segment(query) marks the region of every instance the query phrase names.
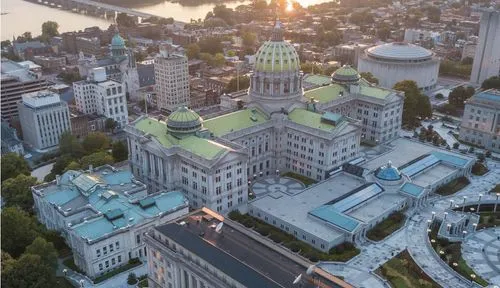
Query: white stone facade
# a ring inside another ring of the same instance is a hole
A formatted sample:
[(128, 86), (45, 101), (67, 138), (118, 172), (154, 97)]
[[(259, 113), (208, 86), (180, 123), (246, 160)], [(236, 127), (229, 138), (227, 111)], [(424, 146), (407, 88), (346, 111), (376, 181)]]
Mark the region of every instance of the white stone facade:
[(480, 85), (487, 79), (493, 76), (500, 76), (500, 70), (500, 12), (491, 9), (483, 11), (480, 22), (479, 38), (474, 59), (470, 82)]
[(35, 92), (22, 95), (22, 101), (18, 103), (19, 115), (24, 138), (24, 141), (36, 149), (42, 150), (55, 147), (59, 145), (59, 140), (62, 133), (66, 131), (71, 131), (71, 126), (69, 116), (69, 111), (68, 104), (60, 99), (60, 95), (47, 90)]
[(74, 95), (76, 104), (78, 111), (87, 114), (98, 114), (114, 120), (118, 123), (119, 127), (124, 127), (128, 122), (128, 115), (126, 95), (125, 85), (119, 82), (112, 80), (106, 80), (105, 76), (100, 78), (99, 73), (104, 73), (103, 68), (97, 68), (92, 71), (95, 73), (90, 80), (86, 80), (73, 83)]

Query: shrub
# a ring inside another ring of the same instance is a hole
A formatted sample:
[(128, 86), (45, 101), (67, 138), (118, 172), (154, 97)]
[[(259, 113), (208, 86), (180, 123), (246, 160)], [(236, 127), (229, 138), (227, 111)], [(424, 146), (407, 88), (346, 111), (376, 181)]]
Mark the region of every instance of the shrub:
[(295, 253), (299, 252), (302, 248), (302, 243), (298, 241), (290, 241), (292, 242), (285, 243), (285, 246), (291, 250), (291, 251)]
[(132, 265), (134, 264), (138, 264), (141, 263), (140, 259), (138, 258), (131, 258), (128, 263)]
[(457, 142), (456, 141), (453, 145), (453, 149), (458, 149), (460, 144)]
[(263, 236), (268, 236), (270, 234), (271, 230), (271, 228), (269, 226), (259, 225), (255, 230), (260, 234)]
[(242, 218), (242, 214), (238, 211), (240, 210), (234, 210), (230, 212), (229, 213), (228, 215), (231, 220), (238, 221)]
[(132, 285), (137, 284), (138, 281), (136, 276), (135, 273), (130, 273), (128, 276), (127, 280), (127, 284)]
[(249, 228), (251, 228), (255, 226), (255, 221), (253, 219), (249, 218), (244, 218), (246, 219), (243, 219), (241, 223), (246, 227)]

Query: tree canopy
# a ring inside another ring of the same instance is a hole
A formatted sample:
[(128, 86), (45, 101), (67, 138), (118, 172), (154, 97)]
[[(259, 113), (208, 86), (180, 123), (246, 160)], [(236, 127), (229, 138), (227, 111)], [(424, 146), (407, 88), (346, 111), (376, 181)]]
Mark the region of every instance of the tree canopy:
[(116, 18), (116, 22), (119, 26), (130, 27), (135, 27), (136, 25), (136, 23), (133, 17), (129, 16), (125, 13), (119, 13)]
[(186, 50), (186, 54), (189, 60), (190, 59), (195, 59), (199, 57), (200, 52), (200, 48), (196, 43), (192, 43), (188, 45), (187, 44)]
[(257, 36), (255, 33), (246, 31), (242, 33), (241, 37), (243, 46), (248, 47), (254, 47), (256, 43), (257, 37)]
[(83, 140), (82, 145), (87, 154), (95, 153), (95, 152), (110, 148), (110, 141), (109, 139), (104, 133), (100, 132), (96, 132), (90, 134)]
[(114, 160), (112, 156), (108, 153), (104, 151), (100, 151), (83, 157), (80, 162), (82, 167), (89, 167), (89, 165), (93, 165), (93, 167), (98, 167), (106, 164), (110, 164), (114, 163)]
[(223, 51), (223, 46), (220, 39), (215, 37), (208, 37), (203, 39), (198, 42), (198, 45), (200, 49), (200, 52), (204, 53), (208, 53), (214, 55), (217, 53), (222, 53)]
[(22, 174), (18, 174), (15, 178), (10, 178), (2, 182), (1, 188), (2, 196), (5, 201), (7, 207), (16, 206), (20, 208), (25, 211), (31, 211), (34, 204), (32, 195), (30, 187), (35, 185), (37, 183), (37, 179), (34, 177)]
[(43, 238), (39, 236), (35, 238), (35, 239), (30, 245), (26, 247), (25, 253), (36, 255), (40, 256), (42, 261), (55, 269), (57, 266), (57, 259), (58, 257), (56, 249), (54, 247), (53, 243), (47, 241)]
[(1, 157), (1, 179), (2, 181), (6, 179), (15, 177), (20, 174), (30, 175), (30, 169), (28, 164), (24, 158), (15, 153), (7, 153)]
[(20, 256), (24, 251), (26, 246), (30, 245), (37, 236), (36, 226), (32, 218), (25, 212), (15, 207), (7, 207), (1, 211), (2, 229), (1, 237), (2, 249), (14, 257)]
[(360, 75), (362, 78), (373, 84), (377, 85), (379, 84), (379, 80), (370, 72), (361, 72)]
[(458, 87), (457, 87), (451, 91), (448, 97), (448, 103), (452, 105), (457, 108), (462, 109), (464, 108), (464, 102), (471, 97), (475, 93), (475, 89), (469, 85), (466, 89), (464, 86), (460, 86)]
[[(238, 83), (237, 77), (233, 77), (227, 85), (224, 91), (226, 93), (230, 93), (238, 91)], [(248, 76), (244, 75), (239, 77), (239, 90), (247, 89), (249, 87), (250, 83), (250, 79)]]
[(128, 150), (127, 146), (124, 142), (120, 141), (116, 141), (118, 142), (114, 142), (112, 146), (112, 155), (114, 159), (116, 162), (120, 162), (128, 159)]
[(62, 155), (63, 154), (69, 154), (75, 157), (76, 158), (78, 158), (84, 155), (84, 150), (81, 144), (78, 140), (74, 135), (72, 135), (70, 131), (66, 131), (61, 134), (61, 135), (59, 143), (59, 149)]
[(59, 27), (58, 23), (53, 21), (47, 21), (42, 24), (42, 37), (49, 38), (59, 35), (58, 29)]
[(484, 89), (490, 89), (494, 88), (496, 89), (500, 89), (500, 77), (498, 76), (493, 76), (483, 81), (481, 88)]
[(405, 80), (399, 82), (394, 85), (393, 89), (405, 92), (405, 97), (403, 109), (403, 120), (402, 118), (403, 125), (407, 125), (411, 127), (415, 127), (417, 122), (416, 119), (417, 116), (424, 117), (428, 117), (432, 116), (432, 107), (430, 103), (429, 98), (421, 93), (415, 81), (409, 80)]
[(6, 287), (29, 287), (48, 288), (57, 287), (57, 284), (54, 271), (47, 263), (45, 263), (39, 255), (25, 254), (17, 260), (12, 261), (3, 269), (1, 277), (2, 285)]

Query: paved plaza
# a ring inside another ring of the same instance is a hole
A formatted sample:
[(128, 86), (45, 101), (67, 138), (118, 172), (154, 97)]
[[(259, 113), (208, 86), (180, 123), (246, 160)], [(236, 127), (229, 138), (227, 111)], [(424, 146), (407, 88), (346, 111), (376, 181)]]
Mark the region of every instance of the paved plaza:
[(288, 177), (266, 177), (268, 178), (261, 179), (253, 184), (252, 189), (253, 193), (257, 196), (261, 196), (278, 192), (284, 193), (288, 195), (294, 195), (304, 190), (305, 186), (302, 182)]
[(485, 229), (469, 236), (462, 244), (462, 253), (463, 257), (471, 268), (483, 278), (496, 285), (500, 285), (500, 228)]

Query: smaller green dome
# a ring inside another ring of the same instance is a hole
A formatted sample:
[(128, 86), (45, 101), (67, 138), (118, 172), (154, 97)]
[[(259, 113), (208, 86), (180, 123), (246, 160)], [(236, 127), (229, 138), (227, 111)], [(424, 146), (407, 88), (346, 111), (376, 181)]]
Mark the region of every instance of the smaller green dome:
[(116, 48), (120, 49), (125, 47), (125, 42), (123, 38), (118, 34), (120, 33), (116, 33), (113, 37), (111, 41), (111, 44), (112, 48), (116, 49)]
[(201, 129), (203, 120), (197, 113), (187, 107), (183, 106), (178, 108), (178, 109), (170, 114), (167, 119), (167, 128), (168, 132), (184, 134), (191, 133), (195, 132)]
[(335, 71), (332, 75), (332, 80), (333, 82), (342, 83), (354, 83), (358, 82), (361, 78), (361, 77), (357, 70), (348, 65), (345, 65)]

